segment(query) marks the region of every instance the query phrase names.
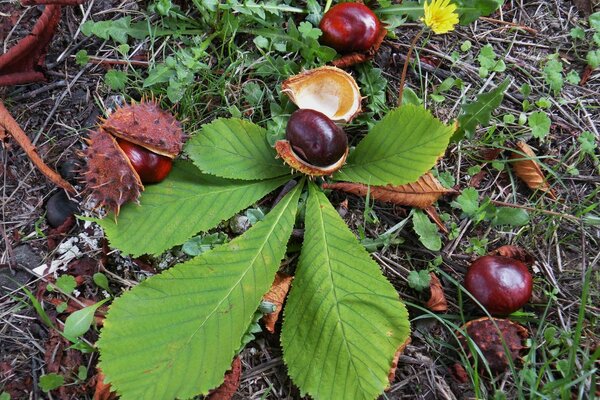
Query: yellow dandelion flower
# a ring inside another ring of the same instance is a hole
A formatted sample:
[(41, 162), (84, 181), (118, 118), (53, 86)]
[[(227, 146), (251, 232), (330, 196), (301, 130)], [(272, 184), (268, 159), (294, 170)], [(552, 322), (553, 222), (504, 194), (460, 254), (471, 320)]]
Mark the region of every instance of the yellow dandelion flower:
[(443, 34), (453, 30), (455, 25), (460, 21), (456, 11), (457, 7), (455, 4), (450, 3), (450, 0), (432, 0), (430, 1), (426, 1), (424, 5), (424, 16), (423, 20), (426, 26), (432, 29), (435, 34)]

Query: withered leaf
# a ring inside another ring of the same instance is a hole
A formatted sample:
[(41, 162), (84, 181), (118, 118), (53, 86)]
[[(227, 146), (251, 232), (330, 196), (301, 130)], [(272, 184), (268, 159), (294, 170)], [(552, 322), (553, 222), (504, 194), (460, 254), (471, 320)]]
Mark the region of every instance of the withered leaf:
[(98, 367), (98, 371), (96, 375), (96, 385), (93, 400), (112, 400), (116, 398), (116, 393), (111, 391), (111, 385), (104, 382), (105, 377), (101, 370)]
[(400, 357), (403, 353), (406, 348), (411, 342), (411, 337), (409, 336), (399, 347), (393, 359), (391, 368), (388, 374), (388, 385), (386, 389), (387, 391), (391, 385), (395, 377), (396, 370), (398, 365), (398, 362)]
[(374, 199), (406, 206), (410, 206), (425, 209), (437, 201), (441, 196), (446, 194), (455, 193), (454, 189), (449, 189), (442, 186), (440, 182), (430, 173), (426, 173), (419, 178), (416, 182), (397, 186), (390, 185), (382, 186), (368, 186), (363, 184), (346, 182), (328, 183), (323, 183), (323, 188), (330, 189), (339, 190), (365, 197), (370, 190), (370, 196)]
[(274, 333), (277, 320), (282, 308), (283, 303), (290, 287), (293, 277), (280, 272), (278, 272), (275, 277), (274, 281), (269, 291), (263, 296), (263, 300), (273, 303), (276, 307), (276, 309), (273, 313), (265, 314), (262, 319), (265, 325), (265, 327), (270, 333)]
[(235, 357), (232, 363), (232, 366), (230, 370), (226, 372), (225, 376), (224, 381), (219, 387), (210, 392), (207, 398), (209, 400), (230, 400), (238, 389), (240, 383), (241, 371), (241, 361), (240, 357)]
[(430, 281), (430, 288), (431, 296), (425, 305), (429, 310), (436, 312), (444, 312), (448, 310), (448, 305), (443, 289), (442, 285), (438, 277), (434, 273), (430, 273), (431, 280)]
[(516, 175), (526, 183), (528, 187), (534, 190), (540, 190), (546, 192), (551, 199), (556, 199), (556, 195), (550, 187), (539, 165), (536, 154), (533, 151), (525, 142), (520, 141), (515, 144), (516, 151), (513, 151), (511, 155), (511, 159), (515, 160), (512, 165)]
[(507, 257), (515, 259), (523, 262), (526, 266), (530, 267), (534, 264), (535, 260), (533, 256), (526, 250), (521, 247), (513, 245), (504, 245), (488, 253), (490, 255), (495, 255)]

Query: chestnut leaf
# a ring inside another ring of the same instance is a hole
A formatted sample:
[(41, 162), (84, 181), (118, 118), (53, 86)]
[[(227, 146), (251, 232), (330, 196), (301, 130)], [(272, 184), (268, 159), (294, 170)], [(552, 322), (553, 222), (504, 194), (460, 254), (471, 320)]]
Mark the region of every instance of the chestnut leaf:
[(100, 350), (100, 367), (105, 375), (105, 383), (110, 383), (123, 400), (190, 398), (207, 392), (221, 384), (264, 295), (269, 289), (286, 251), (286, 245), (291, 234), (303, 185), (299, 184), (278, 203), (265, 218), (242, 235), (228, 243), (147, 279), (115, 300), (110, 308), (97, 344)]
[(204, 172), (226, 178), (246, 180), (267, 179), (290, 174), (290, 170), (281, 160), (276, 158), (277, 154), (269, 144), (267, 138), (267, 130), (249, 121), (234, 118), (228, 119), (221, 118), (203, 126), (200, 132), (188, 141), (185, 150), (197, 167)]
[(334, 176), (335, 180), (361, 183), (369, 185), (401, 185), (417, 181), (419, 177), (433, 167), (438, 158), (444, 153), (454, 129), (450, 126), (445, 125), (420, 106), (410, 105), (404, 105), (389, 112), (382, 120), (377, 123), (349, 155), (346, 165)]
[(165, 181), (155, 185), (147, 185), (141, 196), (139, 205), (130, 203), (122, 207), (117, 222), (114, 218), (94, 219), (104, 230), (111, 246), (119, 249), (124, 253), (136, 256), (144, 254), (159, 254), (176, 245), (181, 244), (198, 232), (209, 230), (241, 210), (246, 208), (290, 179), (288, 176), (259, 181), (227, 180), (202, 173), (189, 162), (175, 162), (172, 171)]
[(316, 399), (374, 399), (388, 386), (388, 374), (397, 350), (409, 335), (409, 325), (408, 314), (395, 289), (384, 277), (378, 265), (361, 245), (323, 193), (314, 184), (310, 182), (305, 221), (305, 235), (298, 266), (285, 309), (281, 337), (284, 359), (290, 376), (303, 394), (307, 393)]

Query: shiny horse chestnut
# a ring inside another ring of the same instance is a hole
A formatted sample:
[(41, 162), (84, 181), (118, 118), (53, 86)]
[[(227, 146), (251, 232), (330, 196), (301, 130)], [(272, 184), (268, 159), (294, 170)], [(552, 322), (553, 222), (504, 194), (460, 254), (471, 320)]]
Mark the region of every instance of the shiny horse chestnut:
[(348, 140), (346, 135), (342, 129), (321, 112), (310, 109), (300, 109), (292, 113), (286, 128), (286, 138), (289, 142), (293, 151), (306, 162), (312, 165), (320, 167), (325, 167), (333, 164), (342, 158), (346, 152), (348, 144)]
[(526, 266), (522, 262), (508, 257), (487, 255), (479, 258), (473, 262), (465, 276), (465, 287), (492, 315), (506, 315), (518, 310), (528, 302), (532, 293), (532, 277)]
[(131, 164), (144, 184), (161, 182), (163, 180), (167, 177), (172, 167), (173, 161), (171, 158), (153, 152), (143, 147), (121, 139), (116, 139), (119, 146), (127, 156)]
[(354, 52), (364, 52), (370, 49), (376, 42), (380, 33), (381, 27), (381, 23), (375, 14), (365, 4), (348, 2), (338, 4), (332, 7), (323, 17), (319, 25), (319, 27), (323, 33), (321, 40), (322, 43), (333, 48), (342, 54)]

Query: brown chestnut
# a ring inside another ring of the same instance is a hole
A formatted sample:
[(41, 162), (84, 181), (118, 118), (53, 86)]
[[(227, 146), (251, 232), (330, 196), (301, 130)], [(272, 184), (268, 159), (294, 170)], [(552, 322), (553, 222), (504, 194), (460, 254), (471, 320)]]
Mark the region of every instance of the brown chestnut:
[(370, 49), (376, 42), (380, 32), (381, 24), (376, 15), (364, 4), (351, 2), (337, 4), (327, 11), (320, 22), (319, 27), (323, 33), (321, 40), (322, 43), (335, 49), (340, 53), (364, 52)]
[(472, 263), (465, 277), (465, 287), (492, 315), (506, 315), (518, 310), (528, 302), (532, 293), (532, 277), (526, 266), (522, 262), (508, 257), (487, 255), (479, 258)]
[(299, 109), (292, 113), (286, 128), (286, 139), (289, 141), (294, 152), (305, 161), (310, 164), (321, 167), (325, 167), (335, 163), (343, 157), (346, 152), (348, 144), (348, 140), (346, 135), (342, 129), (321, 112), (310, 109)]
[(165, 179), (168, 175), (172, 167), (172, 159), (166, 156), (160, 155), (140, 146), (122, 139), (116, 139), (119, 146), (127, 156), (131, 164), (139, 176), (142, 183), (158, 183)]

